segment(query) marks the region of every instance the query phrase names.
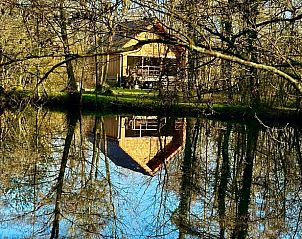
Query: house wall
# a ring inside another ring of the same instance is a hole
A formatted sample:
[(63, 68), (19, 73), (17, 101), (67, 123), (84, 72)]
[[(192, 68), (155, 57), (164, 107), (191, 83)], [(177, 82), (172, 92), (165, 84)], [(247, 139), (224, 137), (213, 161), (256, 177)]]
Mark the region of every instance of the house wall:
[[(163, 57), (175, 58), (175, 54), (170, 50), (169, 50), (167, 45), (159, 43), (151, 43), (143, 46), (139, 49), (135, 51), (123, 53), (125, 54), (124, 55), (146, 56)], [(124, 46), (124, 47), (128, 47), (134, 45), (138, 42), (137, 40), (159, 39), (159, 36), (153, 33), (141, 32), (143, 33), (138, 34), (135, 38), (128, 41)]]
[(125, 126), (126, 122), (126, 118), (122, 116), (120, 123), (120, 139), (119, 143), (121, 148), (141, 166), (146, 165), (147, 162), (156, 155), (156, 154), (160, 149), (160, 140), (161, 140), (164, 145), (163, 146), (164, 148), (166, 143), (167, 144), (172, 140), (172, 136), (165, 137), (161, 137), (161, 139), (158, 138), (160, 137), (126, 137), (125, 132), (126, 132), (126, 128)]
[[(135, 51), (127, 52), (123, 53), (123, 76), (127, 76), (127, 56), (142, 56), (149, 57), (176, 58), (175, 54), (171, 51), (167, 45), (159, 43), (150, 43), (152, 44), (147, 44), (143, 46), (139, 49)], [(135, 37), (136, 39), (133, 39), (129, 40), (124, 46), (124, 47), (128, 47), (134, 45), (138, 42), (137, 40), (157, 39), (159, 38), (157, 34), (152, 33), (142, 32)]]
[(114, 117), (116, 118), (110, 117), (106, 118), (106, 116), (103, 120), (104, 124), (104, 128), (106, 132), (106, 136), (110, 138), (119, 139), (120, 135), (119, 136), (120, 121), (120, 117), (116, 116), (118, 117)]
[(160, 147), (160, 139), (164, 147), (169, 143), (172, 141), (172, 136), (167, 136), (165, 137), (161, 137), (161, 139), (158, 138), (160, 137), (131, 137), (121, 138), (120, 143), (120, 147), (135, 161), (141, 165), (145, 164), (151, 160), (158, 152), (161, 148)]
[(117, 55), (110, 55), (109, 58), (108, 68), (107, 77), (108, 80), (112, 80), (117, 82), (119, 78), (120, 76), (121, 78), (121, 60), (123, 56), (119, 54), (115, 54)]
[[(117, 83), (120, 77), (126, 76), (128, 75), (127, 68), (127, 56), (140, 56), (149, 57), (176, 58), (175, 53), (171, 51), (167, 45), (163, 44), (155, 43), (147, 44), (143, 46), (138, 50), (115, 55), (110, 55), (108, 65), (108, 71), (107, 78), (110, 83)], [(158, 35), (152, 33), (142, 32), (136, 36), (136, 39), (140, 40), (155, 39), (159, 39)], [(134, 39), (130, 39), (123, 47), (128, 47), (136, 44), (138, 41)]]

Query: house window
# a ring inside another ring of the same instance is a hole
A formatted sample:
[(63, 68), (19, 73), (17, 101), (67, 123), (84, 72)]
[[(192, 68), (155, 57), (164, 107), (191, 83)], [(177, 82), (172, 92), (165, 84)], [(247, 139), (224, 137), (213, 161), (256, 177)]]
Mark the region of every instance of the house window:
[(146, 66), (160, 66), (161, 62), (161, 58), (155, 57), (143, 57), (143, 65)]
[(128, 56), (127, 58), (127, 62), (129, 67), (141, 66), (142, 64), (142, 57), (138, 56)]

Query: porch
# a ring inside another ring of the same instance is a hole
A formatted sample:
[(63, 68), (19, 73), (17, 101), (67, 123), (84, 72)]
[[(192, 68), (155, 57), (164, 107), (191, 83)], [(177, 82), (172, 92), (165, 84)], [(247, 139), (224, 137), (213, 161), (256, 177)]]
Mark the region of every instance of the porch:
[(143, 56), (127, 56), (127, 64), (126, 68), (125, 81), (126, 85), (131, 86), (136, 86), (141, 87), (152, 88), (156, 86), (160, 82), (167, 85), (167, 82), (174, 82), (176, 78), (176, 67), (177, 63), (176, 58), (147, 57)]

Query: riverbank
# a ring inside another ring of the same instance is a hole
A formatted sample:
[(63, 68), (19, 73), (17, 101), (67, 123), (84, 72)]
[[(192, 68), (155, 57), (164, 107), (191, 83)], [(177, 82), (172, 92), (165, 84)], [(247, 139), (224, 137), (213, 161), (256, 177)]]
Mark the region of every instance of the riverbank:
[(283, 123), (290, 122), (297, 124), (301, 124), (302, 120), (302, 115), (301, 111), (293, 108), (272, 108), (261, 105), (254, 107), (242, 105), (234, 105), (225, 103), (205, 102), (198, 103), (186, 102), (182, 102), (178, 99), (171, 97), (162, 98), (158, 97), (158, 93), (154, 91), (132, 90), (126, 90), (116, 89), (100, 94), (96, 94), (93, 92), (85, 92), (81, 94), (75, 94), (71, 96), (64, 92), (58, 92), (52, 93), (38, 99), (33, 96), (31, 92), (21, 91), (15, 91), (2, 94), (0, 98), (0, 108), (21, 106), (27, 104), (41, 105), (58, 110), (66, 110), (72, 107), (80, 109), (84, 114), (88, 114), (97, 112), (108, 113), (125, 113), (146, 114), (182, 116), (202, 116), (214, 118), (221, 118), (233, 120), (248, 120), (256, 118), (264, 123), (274, 121)]
[[(158, 97), (158, 93), (154, 91), (130, 90), (114, 90), (105, 94), (85, 93), (81, 95), (80, 106), (83, 113), (86, 114), (98, 112), (106, 113), (124, 113), (147, 114), (178, 116), (190, 116), (194, 117), (199, 116), (203, 116), (213, 118), (220, 118), (232, 120), (247, 120), (254, 119), (261, 120), (265, 124), (273, 121), (282, 123), (291, 122), (297, 124), (301, 124), (302, 120), (302, 111), (292, 108), (272, 108), (261, 105), (254, 107), (242, 105), (234, 105), (223, 103), (218, 103), (206, 102), (198, 103), (182, 102), (178, 99), (168, 98), (162, 99)], [(51, 107), (60, 107), (67, 102), (67, 96), (65, 93), (63, 93), (50, 95), (46, 102), (46, 106)]]

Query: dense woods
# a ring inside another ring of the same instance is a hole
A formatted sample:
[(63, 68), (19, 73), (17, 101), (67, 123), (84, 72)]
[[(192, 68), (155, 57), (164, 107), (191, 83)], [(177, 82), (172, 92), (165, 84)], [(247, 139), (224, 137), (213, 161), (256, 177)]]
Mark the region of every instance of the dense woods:
[(112, 47), (114, 36), (122, 36), (131, 29), (120, 28), (126, 20), (143, 19), (152, 23), (160, 23), (165, 30), (160, 32), (161, 37), (152, 41), (180, 47), (186, 50), (185, 59), (186, 67), (180, 67), (178, 71), (183, 71), (178, 80), (181, 86), (177, 90), (183, 93), (183, 97), (190, 101), (196, 100), (200, 101), (214, 98), (226, 102), (241, 103), (252, 105), (264, 103), (270, 106), (284, 106), (299, 107), (302, 91), (301, 70), (302, 66), (301, 33), (302, 5), (300, 1), (240, 0), (229, 0), (213, 1), (207, 0), (181, 1), (175, 0), (157, 1), (153, 0), (131, 1), (108, 1), (86, 0), (79, 1), (63, 0), (57, 1), (47, 0), (25, 1), (5, 0), (0, 3), (1, 13), (1, 33), (0, 37), (1, 61), (0, 85), (6, 90), (14, 88), (28, 89), (41, 95), (49, 92), (65, 90), (74, 93), (84, 81), (93, 81), (97, 90), (106, 87), (107, 62), (109, 53), (136, 49), (152, 40), (140, 40), (135, 46), (118, 49)]

